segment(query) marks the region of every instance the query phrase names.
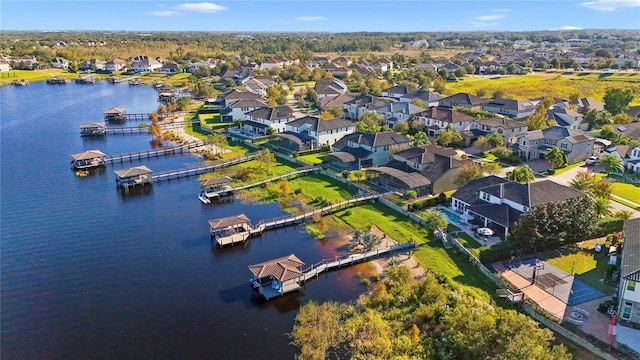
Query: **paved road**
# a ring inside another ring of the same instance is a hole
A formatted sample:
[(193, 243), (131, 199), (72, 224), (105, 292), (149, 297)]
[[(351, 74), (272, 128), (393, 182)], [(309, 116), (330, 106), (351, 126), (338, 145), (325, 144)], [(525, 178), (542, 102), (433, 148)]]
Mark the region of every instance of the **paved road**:
[[(577, 173), (586, 169), (594, 170), (593, 166), (582, 165), (578, 167), (571, 169), (558, 175), (551, 176), (546, 178), (560, 184), (569, 186), (570, 181), (574, 179)], [(624, 210), (630, 211), (633, 213), (632, 218), (640, 218), (640, 212), (627, 206), (612, 200), (610, 203), (613, 212)], [(595, 170), (598, 171), (602, 169), (596, 168)], [(616, 197), (613, 194), (612, 197)]]

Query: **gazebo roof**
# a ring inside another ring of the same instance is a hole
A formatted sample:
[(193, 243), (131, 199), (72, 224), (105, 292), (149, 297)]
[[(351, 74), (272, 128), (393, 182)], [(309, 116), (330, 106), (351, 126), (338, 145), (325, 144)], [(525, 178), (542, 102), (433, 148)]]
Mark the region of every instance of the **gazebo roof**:
[(221, 229), (232, 227), (236, 225), (245, 224), (250, 224), (250, 219), (244, 214), (237, 215), (223, 218), (208, 220), (209, 224), (212, 230)]
[(100, 128), (105, 127), (105, 123), (103, 122), (94, 122), (90, 123), (84, 123), (80, 125), (81, 130), (82, 129), (89, 128)]
[(103, 115), (121, 115), (126, 113), (126, 109), (124, 108), (112, 108), (105, 110), (103, 113)]
[(305, 264), (293, 254), (292, 255), (249, 266), (249, 270), (253, 273), (256, 278), (260, 278), (270, 276), (272, 276), (279, 281), (283, 282), (289, 280), (296, 278), (304, 274), (298, 269)]
[(153, 171), (146, 166), (142, 165), (143, 166), (139, 166), (121, 170), (118, 170), (114, 171), (114, 172), (118, 178), (124, 178), (131, 177), (148, 174), (153, 173)]
[(231, 182), (233, 181), (233, 179), (227, 176), (223, 176), (225, 177), (210, 179), (202, 181), (199, 183), (201, 187), (205, 187), (218, 185)]
[(74, 160), (84, 160), (96, 158), (100, 157), (104, 157), (105, 155), (104, 153), (98, 150), (88, 150), (80, 153), (76, 153), (71, 155)]

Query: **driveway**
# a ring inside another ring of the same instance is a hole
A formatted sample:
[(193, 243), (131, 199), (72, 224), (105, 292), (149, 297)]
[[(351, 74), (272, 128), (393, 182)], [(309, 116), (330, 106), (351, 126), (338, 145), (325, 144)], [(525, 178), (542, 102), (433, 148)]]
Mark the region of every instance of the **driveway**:
[[(563, 185), (570, 186), (569, 183), (574, 179), (578, 172), (583, 171), (588, 169), (597, 172), (604, 170), (602, 168), (595, 166), (591, 166), (583, 165), (578, 167), (574, 168), (560, 174), (545, 178), (551, 180), (555, 182)], [(610, 201), (611, 209), (614, 213), (618, 211), (625, 210), (633, 212), (632, 218), (640, 218), (640, 212), (634, 209), (622, 204), (615, 201)], [(612, 197), (616, 197), (613, 194)]]

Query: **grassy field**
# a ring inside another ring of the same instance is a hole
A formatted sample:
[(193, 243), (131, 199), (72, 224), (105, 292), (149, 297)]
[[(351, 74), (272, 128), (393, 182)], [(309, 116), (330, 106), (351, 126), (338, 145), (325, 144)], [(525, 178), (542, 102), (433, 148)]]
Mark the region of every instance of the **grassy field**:
[(338, 222), (343, 222), (356, 229), (374, 224), (387, 235), (401, 242), (412, 240), (416, 241), (419, 245), (415, 255), (421, 264), (434, 273), (443, 275), (455, 281), (476, 297), (489, 301), (492, 294), (495, 290), (495, 286), (479, 271), (471, 264), (466, 256), (454, 250), (447, 251), (442, 246), (440, 242), (435, 240), (430, 230), (415, 223), (403, 215), (377, 203), (359, 206), (339, 212), (334, 215)]
[(298, 157), (298, 159), (306, 163), (313, 165), (321, 164), (325, 155), (325, 153), (318, 153), (314, 154), (306, 155)]
[(597, 240), (584, 241), (581, 246), (576, 249), (561, 249), (541, 254), (540, 258), (548, 262), (552, 265), (570, 274), (572, 269), (577, 278), (597, 289), (602, 291), (607, 294), (613, 292), (614, 288), (611, 286), (602, 282), (604, 276), (607, 269), (607, 264), (608, 260), (607, 251), (603, 249), (602, 253), (596, 253), (592, 250)]
[(561, 168), (555, 169), (554, 175), (558, 175), (563, 173), (574, 168), (584, 165), (585, 163), (584, 161), (580, 161), (582, 162), (575, 163)]
[[(486, 90), (486, 96), (490, 97), (494, 90), (500, 89), (504, 91), (505, 97), (522, 98), (532, 98), (544, 96), (552, 96), (566, 99), (573, 94), (577, 94), (582, 97), (591, 97), (599, 100), (603, 98), (606, 88), (612, 87), (640, 89), (640, 84), (636, 81), (640, 78), (639, 74), (618, 74), (600, 79), (599, 74), (573, 75), (565, 75), (549, 73), (538, 73), (520, 76), (486, 77), (466, 77), (457, 81), (447, 84), (445, 94), (449, 95), (460, 92), (468, 92), (475, 94), (481, 89)], [(636, 96), (632, 104), (640, 104), (640, 91), (636, 91)]]

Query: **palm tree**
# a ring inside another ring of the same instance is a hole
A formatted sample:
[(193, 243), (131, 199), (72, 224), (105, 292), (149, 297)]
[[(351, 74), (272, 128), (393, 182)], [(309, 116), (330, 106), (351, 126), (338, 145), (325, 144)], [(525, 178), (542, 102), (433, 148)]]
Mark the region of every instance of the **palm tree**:
[(588, 192), (591, 186), (591, 182), (589, 179), (583, 178), (575, 178), (569, 182), (569, 185), (573, 188), (579, 191), (584, 192)]
[(568, 162), (568, 158), (566, 154), (561, 150), (557, 147), (554, 147), (550, 150), (549, 150), (545, 156), (545, 160), (551, 164), (554, 168), (558, 168), (567, 164)]
[(531, 182), (536, 178), (531, 168), (527, 165), (523, 165), (516, 168), (509, 174), (507, 176), (508, 179), (516, 182), (523, 183), (527, 183)]
[(442, 131), (437, 140), (438, 144), (444, 146), (446, 146), (452, 143), (462, 141), (462, 135), (456, 128), (452, 127), (448, 127)]
[(595, 198), (593, 201), (593, 206), (598, 216), (599, 217), (603, 217), (612, 215), (611, 206), (608, 199), (602, 198)]
[(621, 211), (617, 211), (613, 216), (622, 220), (626, 220), (630, 219), (633, 214), (631, 211), (627, 210), (619, 210)]
[(487, 136), (487, 144), (493, 148), (501, 146), (505, 145), (504, 144), (504, 139), (501, 134), (500, 134), (496, 132), (493, 132)]
[(624, 167), (622, 159), (615, 155), (611, 154), (606, 154), (599, 159), (598, 164), (604, 166), (607, 172), (607, 176), (610, 176), (612, 172), (617, 171), (615, 172), (620, 172), (624, 171)]
[(446, 228), (449, 224), (448, 220), (445, 215), (441, 211), (435, 210), (428, 210), (423, 217), (428, 224), (434, 229), (439, 229)]
[(417, 131), (413, 137), (415, 145), (417, 146), (425, 144), (429, 144), (429, 140), (427, 135), (426, 133), (422, 131)]

